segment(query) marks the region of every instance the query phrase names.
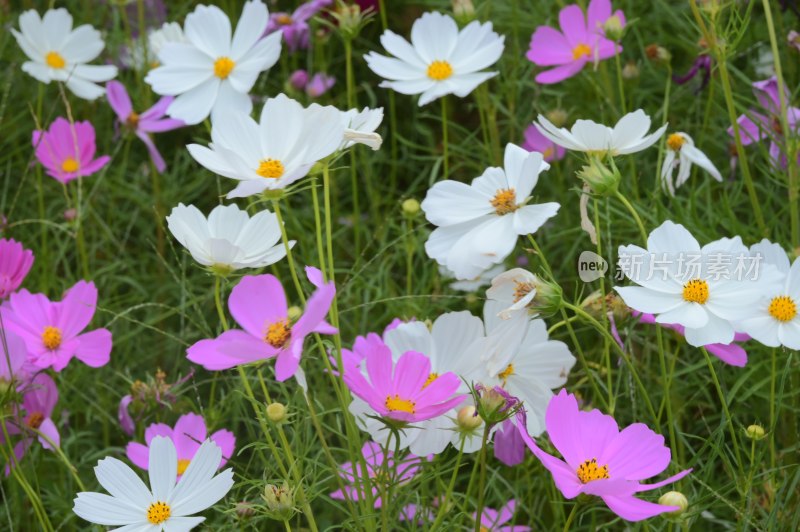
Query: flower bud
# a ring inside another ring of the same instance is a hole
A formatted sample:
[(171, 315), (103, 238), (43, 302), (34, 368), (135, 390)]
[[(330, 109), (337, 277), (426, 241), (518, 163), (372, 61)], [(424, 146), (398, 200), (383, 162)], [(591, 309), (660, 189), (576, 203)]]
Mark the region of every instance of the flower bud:
[(375, 13), (375, 10), (362, 11), (360, 6), (356, 3), (349, 4), (339, 1), (335, 10), (331, 11), (331, 14), (338, 23), (339, 29), (344, 38), (351, 40), (358, 36), (363, 28), (368, 24)]
[(568, 119), (568, 113), (562, 109), (558, 108), (552, 110), (545, 113), (545, 117), (552, 123), (557, 127), (561, 127), (565, 125)]
[(533, 284), (536, 294), (532, 302), (529, 306), (529, 310), (535, 313), (541, 314), (543, 316), (549, 316), (554, 314), (560, 310), (563, 302), (563, 292), (559, 285), (553, 282), (547, 281), (537, 276)]
[(477, 409), (473, 406), (470, 405), (462, 407), (458, 412), (457, 417), (457, 422), (459, 429), (465, 432), (472, 432), (479, 428), (483, 424), (483, 420), (477, 413)]
[(577, 176), (589, 186), (593, 193), (602, 196), (609, 196), (615, 193), (621, 180), (621, 176), (617, 168), (612, 164), (613, 168), (609, 168), (596, 157), (591, 157), (588, 165), (583, 166), (581, 170), (577, 172)]
[(624, 79), (635, 79), (639, 77), (640, 73), (639, 69), (635, 62), (629, 60), (623, 68), (621, 74)]
[[(500, 386), (495, 386), (489, 387), (479, 383), (474, 388), (474, 395), (476, 402), (476, 407), (479, 415), (486, 424), (493, 426), (502, 422), (515, 413), (520, 403), (516, 397), (512, 396)], [(514, 367), (510, 365), (498, 375), (501, 379), (508, 370)]]
[(670, 63), (671, 59), (671, 53), (667, 49), (660, 46), (656, 44), (652, 44), (645, 47), (645, 52), (648, 59), (656, 63), (662, 64), (666, 64)]
[(209, 269), (213, 275), (224, 278), (231, 274), (234, 270), (230, 265), (224, 264), (215, 264), (209, 267)]
[(454, 17), (459, 24), (466, 24), (475, 19), (475, 9), (471, 0), (452, 0), (452, 8)]
[(750, 439), (757, 441), (763, 439), (766, 435), (765, 429), (761, 425), (754, 424), (747, 427), (745, 431), (746, 435)]
[(678, 510), (664, 514), (672, 517), (676, 517), (687, 511), (689, 504), (687, 498), (682, 493), (675, 491), (670, 491), (661, 496), (658, 501), (658, 504), (666, 506), (676, 506), (680, 508)]
[(281, 423), (285, 421), (287, 417), (287, 409), (283, 403), (275, 402), (268, 405), (266, 409), (267, 415), (270, 421), (274, 423)]
[(252, 504), (247, 502), (238, 502), (235, 506), (235, 512), (237, 516), (241, 519), (248, 519), (254, 515), (255, 511)]
[(298, 91), (304, 91), (309, 81), (309, 76), (307, 71), (301, 69), (295, 71), (290, 75), (289, 79), (289, 83), (292, 88)]
[(603, 26), (603, 30), (607, 38), (618, 43), (622, 39), (625, 27), (619, 16), (613, 15), (607, 19)]
[(402, 209), (404, 215), (411, 217), (416, 216), (420, 211), (420, 202), (414, 198), (410, 198), (403, 201), (401, 205)]
[(302, 310), (300, 307), (296, 306), (292, 306), (287, 309), (287, 317), (290, 321), (294, 321), (298, 319), (302, 314)]
[(294, 514), (294, 498), (293, 494), (286, 483), (279, 487), (272, 484), (267, 485), (262, 496), (268, 509), (279, 519), (287, 520)]
[(604, 319), (603, 311), (612, 313), (615, 320), (621, 320), (627, 318), (630, 314), (630, 309), (618, 295), (614, 292), (609, 292), (604, 298), (601, 291), (597, 290), (586, 297), (580, 304), (581, 308), (585, 309), (589, 314), (598, 319)]

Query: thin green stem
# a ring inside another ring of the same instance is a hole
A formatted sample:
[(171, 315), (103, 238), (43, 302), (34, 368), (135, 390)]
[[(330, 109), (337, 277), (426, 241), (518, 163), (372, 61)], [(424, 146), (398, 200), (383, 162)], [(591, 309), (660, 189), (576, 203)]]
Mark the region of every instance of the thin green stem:
[(281, 232), (282, 239), (286, 252), (287, 261), (294, 284), (299, 297), (305, 306), (306, 300), (303, 288), (296, 271), (295, 264), (290, 244), (284, 224), (281, 210), (279, 200), (273, 199), (272, 203)]
[(648, 234), (642, 221), (638, 213), (635, 208), (623, 194), (616, 190), (615, 196), (625, 207), (631, 214), (635, 221), (639, 230), (644, 243), (647, 244)]
[(481, 520), (485, 498), (486, 470), (488, 439), (491, 427), (487, 422), (485, 425), (479, 460), (480, 465), (480, 469), (478, 489), (478, 501), (475, 519), (475, 532), (481, 532)]
[(572, 524), (577, 514), (578, 506), (579, 508), (579, 504), (577, 501), (573, 506), (571, 511), (566, 520), (563, 530), (565, 532), (569, 531)]
[(221, 276), (217, 275), (215, 277), (215, 283), (214, 296), (215, 306), (217, 310), (218, 316), (222, 325), (224, 330), (228, 330), (229, 327), (222, 303), (221, 296), (221, 286), (222, 280)]
[(625, 94), (624, 87), (624, 83), (622, 75), (622, 69), (620, 57), (620, 54), (615, 54), (615, 59), (616, 73), (620, 103), (621, 110), (622, 114), (627, 114), (627, 107)]
[(735, 425), (728, 406), (727, 400), (722, 389), (711, 358), (705, 347), (701, 347), (707, 362), (708, 367), (725, 416), (731, 439), (733, 443), (734, 451), (737, 465), (740, 475), (744, 476), (743, 465)]
[(440, 526), (450, 502), (461, 463), (464, 453), (463, 451), (466, 440), (466, 436), (462, 436), (459, 447), (459, 451), (456, 459), (455, 466), (442, 502), (439, 508), (435, 519), (430, 530), (433, 532)]

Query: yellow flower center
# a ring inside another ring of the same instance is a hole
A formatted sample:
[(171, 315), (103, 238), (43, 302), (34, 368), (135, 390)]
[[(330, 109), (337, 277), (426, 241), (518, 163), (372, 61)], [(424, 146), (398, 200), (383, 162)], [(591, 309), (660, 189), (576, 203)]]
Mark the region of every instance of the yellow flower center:
[(790, 321), (797, 316), (797, 305), (792, 298), (785, 296), (779, 296), (772, 299), (768, 309), (770, 315), (779, 321), (784, 322)]
[(670, 150), (675, 151), (679, 151), (684, 143), (686, 142), (684, 137), (678, 133), (674, 133), (669, 136), (667, 140), (667, 144)]
[(709, 299), (709, 288), (706, 280), (694, 279), (686, 283), (683, 288), (683, 297), (685, 301), (703, 304)]
[(574, 47), (572, 51), (573, 60), (577, 60), (583, 58), (581, 57), (586, 57), (591, 56), (592, 52), (591, 48), (587, 45), (582, 43)]
[(446, 61), (434, 60), (429, 66), (427, 72), (428, 77), (437, 81), (442, 81), (452, 76), (453, 72), (452, 66)]
[(38, 429), (43, 422), (45, 418), (42, 412), (33, 412), (29, 414), (29, 415), (26, 421), (26, 425), (32, 429)]
[(160, 524), (168, 520), (171, 515), (171, 509), (169, 505), (160, 501), (151, 504), (148, 508), (147, 513), (147, 519), (152, 524)]
[(218, 58), (214, 63), (214, 75), (221, 79), (226, 79), (231, 73), (235, 66), (235, 62), (228, 57), (223, 57)]
[(408, 400), (400, 398), (396, 393), (394, 396), (387, 396), (385, 402), (385, 407), (391, 412), (398, 411), (413, 414), (415, 413), (415, 402)]
[(128, 117), (127, 116), (126, 122), (130, 127), (135, 128), (138, 126), (140, 118), (139, 114), (135, 112), (131, 112)]
[(529, 282), (523, 282), (515, 281), (514, 299), (514, 303), (518, 302), (531, 292), (535, 288), (533, 284)]
[(545, 160), (553, 156), (554, 154), (554, 148), (552, 147), (547, 147), (542, 154)]
[(498, 379), (499, 377), (502, 381), (504, 386), (505, 386), (507, 379), (514, 374), (514, 368), (513, 364), (509, 364), (503, 371), (498, 374)]
[(423, 389), (427, 387), (428, 386), (439, 377), (439, 374), (435, 372), (432, 372), (427, 379), (423, 386)]
[(59, 53), (54, 51), (51, 51), (46, 54), (45, 59), (46, 64), (50, 67), (56, 69), (61, 69), (65, 67), (66, 63), (65, 59)]
[(61, 345), (62, 341), (62, 333), (60, 329), (50, 326), (46, 326), (42, 334), (42, 340), (45, 347), (49, 350), (55, 350)]
[(599, 466), (597, 464), (596, 458), (592, 458), (591, 460), (586, 460), (578, 467), (577, 474), (580, 481), (584, 484), (597, 480), (610, 478), (607, 465)]
[(182, 476), (188, 467), (191, 461), (188, 459), (179, 459), (177, 462), (177, 474)]
[(63, 171), (68, 173), (75, 172), (80, 168), (79, 162), (75, 159), (71, 157), (67, 157), (62, 163), (61, 167)]
[(496, 194), (490, 202), (498, 215), (504, 215), (515, 211), (518, 207), (516, 201), (515, 189), (511, 188), (509, 189), (503, 189), (497, 190)]
[(281, 178), (285, 171), (284, 166), (280, 160), (268, 158), (260, 161), (259, 166), (256, 173), (262, 177), (267, 178)]
[(270, 325), (264, 338), (265, 342), (276, 348), (283, 348), (289, 340), (291, 335), (291, 329), (288, 320), (281, 320)]
[(292, 20), (291, 16), (290, 16), (286, 14), (281, 14), (277, 16), (275, 20), (280, 24), (283, 25), (288, 25), (292, 24), (293, 20)]

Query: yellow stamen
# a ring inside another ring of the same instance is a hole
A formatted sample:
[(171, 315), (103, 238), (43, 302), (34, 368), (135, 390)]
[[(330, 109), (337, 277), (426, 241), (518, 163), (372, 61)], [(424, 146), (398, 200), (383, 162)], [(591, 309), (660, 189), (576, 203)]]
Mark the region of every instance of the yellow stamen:
[(277, 15), (275, 19), (278, 24), (283, 25), (288, 25), (292, 24), (293, 20), (292, 20), (291, 16), (290, 16), (286, 14), (279, 14), (281, 15)]
[(514, 303), (518, 302), (530, 293), (535, 288), (533, 284), (529, 282), (523, 282), (515, 281), (514, 299)]
[(71, 157), (67, 157), (62, 163), (61, 167), (63, 171), (69, 173), (78, 171), (80, 166), (77, 160)]
[(160, 501), (153, 503), (148, 507), (147, 516), (148, 521), (152, 524), (160, 524), (168, 520), (171, 515), (171, 509), (169, 505), (163, 502)]
[(288, 320), (281, 320), (270, 325), (264, 338), (265, 342), (276, 348), (283, 348), (289, 340), (291, 335), (291, 329)]
[(508, 364), (508, 365), (503, 371), (498, 374), (498, 378), (502, 379), (503, 385), (505, 385), (508, 378), (514, 374), (514, 368), (513, 364)]
[(139, 114), (135, 112), (131, 112), (128, 117), (127, 116), (126, 122), (130, 127), (135, 128), (138, 126), (140, 118)]
[(453, 72), (452, 66), (446, 61), (435, 60), (428, 66), (427, 73), (428, 77), (437, 81), (442, 81), (452, 76)]
[(415, 413), (415, 402), (408, 400), (400, 398), (396, 393), (394, 396), (387, 396), (385, 403), (385, 407), (391, 412), (398, 411), (413, 414)]
[(177, 474), (182, 476), (188, 467), (191, 461), (188, 459), (179, 459), (177, 463)]
[(62, 334), (61, 330), (55, 327), (50, 326), (46, 326), (42, 334), (42, 340), (45, 347), (49, 350), (55, 350), (61, 345), (62, 341)]
[(608, 465), (598, 466), (596, 458), (591, 458), (593, 459), (584, 461), (579, 467), (577, 471), (577, 475), (579, 479), (583, 484), (587, 484), (589, 482), (601, 479), (609, 479)]
[(427, 387), (428, 386), (439, 377), (439, 374), (435, 372), (432, 372), (427, 379), (423, 386), (423, 389)]
[(573, 60), (577, 60), (583, 57), (591, 56), (592, 52), (591, 48), (587, 45), (582, 43), (574, 47), (572, 52)]
[(685, 301), (705, 304), (709, 297), (709, 289), (708, 284), (705, 280), (697, 279), (693, 279), (686, 283), (683, 288), (683, 297)]
[(43, 422), (46, 417), (40, 412), (33, 412), (28, 415), (26, 422), (27, 426), (33, 429), (39, 429)]
[(228, 57), (223, 56), (217, 59), (214, 64), (214, 75), (221, 79), (226, 79), (231, 73), (235, 66), (235, 62)]
[(552, 147), (547, 147), (542, 154), (543, 155), (543, 159), (546, 160), (554, 155), (554, 148)]
[(54, 51), (51, 51), (46, 54), (45, 59), (46, 64), (50, 67), (56, 69), (61, 69), (65, 67), (66, 63), (65, 59), (59, 53)]
[(678, 133), (674, 133), (668, 136), (667, 143), (669, 149), (676, 152), (680, 150), (682, 146), (686, 141), (682, 135)]
[(777, 296), (771, 300), (768, 310), (770, 315), (779, 321), (784, 322), (792, 321), (797, 315), (797, 305), (793, 299), (787, 296)]
[(503, 189), (497, 190), (495, 197), (490, 202), (498, 215), (504, 215), (515, 211), (518, 207), (516, 201), (515, 189), (511, 188), (509, 189)]
[(281, 178), (285, 171), (284, 166), (280, 160), (268, 158), (260, 161), (259, 167), (256, 171), (257, 174), (265, 178)]

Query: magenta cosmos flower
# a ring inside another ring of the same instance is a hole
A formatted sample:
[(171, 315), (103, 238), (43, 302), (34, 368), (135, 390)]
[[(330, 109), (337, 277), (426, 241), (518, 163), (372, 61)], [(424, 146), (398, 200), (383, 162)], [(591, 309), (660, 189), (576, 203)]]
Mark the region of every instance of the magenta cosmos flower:
[[(481, 517), (480, 522), (481, 526), (480, 530), (488, 532), (529, 532), (532, 527), (526, 526), (505, 525), (512, 519), (515, 512), (516, 502), (514, 499), (510, 499), (499, 511), (491, 508), (484, 508)], [(477, 517), (473, 514), (473, 520)]]
[[(753, 110), (740, 116), (737, 120), (740, 127), (742, 144), (746, 146), (766, 139), (770, 139), (769, 153), (772, 160), (785, 168), (787, 159), (782, 147), (786, 132), (783, 131), (780, 118), (781, 113), (780, 100), (777, 80), (774, 76), (766, 80), (752, 83), (754, 94), (766, 114)], [(788, 90), (784, 85), (784, 100), (787, 106), (787, 121), (790, 135), (796, 134), (800, 120), (800, 108), (789, 106), (790, 98)], [(729, 135), (733, 136), (733, 127), (728, 129)], [(800, 155), (797, 162), (800, 164)]]
[[(38, 373), (30, 381), (22, 383), (16, 390), (22, 395), (22, 403), (15, 406), (6, 426), (9, 435), (19, 435), (23, 437), (14, 445), (14, 454), (17, 461), (21, 460), (36, 438), (46, 450), (51, 450), (60, 446), (60, 434), (52, 418), (53, 411), (58, 401), (58, 392), (55, 382), (47, 373)], [(7, 464), (5, 472), (9, 473), (11, 464)], [(4, 436), (0, 430), (0, 443)]]
[[(612, 15), (611, 0), (591, 0), (586, 14), (577, 3), (566, 6), (559, 13), (560, 31), (548, 26), (539, 26), (533, 35), (526, 57), (535, 64), (542, 67), (555, 66), (555, 68), (539, 73), (535, 78), (536, 82), (544, 84), (554, 84), (573, 76), (583, 69), (586, 64), (610, 58), (621, 52), (622, 47), (605, 37), (603, 26)], [(618, 10), (614, 14), (619, 20), (622, 27), (626, 24), (623, 11)]]
[(48, 131), (34, 130), (32, 139), (36, 157), (46, 169), (48, 175), (65, 184), (77, 178), (91, 175), (103, 168), (110, 160), (109, 156), (101, 156), (95, 159), (96, 146), (95, 141), (95, 129), (89, 121), (71, 123), (63, 117), (59, 117), (51, 125)]
[(0, 308), (0, 312), (5, 326), (24, 340), (29, 354), (29, 360), (35, 367), (43, 369), (52, 367), (56, 371), (62, 371), (74, 356), (90, 367), (100, 367), (108, 363), (112, 346), (112, 335), (107, 329), (103, 328), (81, 333), (89, 324), (94, 316), (98, 292), (93, 282), (79, 281), (65, 293), (63, 300), (59, 302), (52, 302), (42, 294), (32, 294), (24, 289), (11, 295), (7, 306)]
[(406, 483), (412, 479), (419, 471), (422, 458), (409, 454), (397, 461), (391, 450), (384, 459), (384, 451), (378, 443), (369, 440), (362, 447), (365, 468), (361, 463), (348, 462), (340, 466), (340, 476), (349, 484), (342, 489), (331, 492), (330, 497), (337, 500), (345, 500), (345, 495), (351, 500), (357, 501), (366, 498), (365, 484), (372, 493), (375, 508), (381, 508), (381, 500), (378, 496), (380, 490), (377, 482), (387, 480), (383, 474), (384, 467), (388, 467), (392, 476), (391, 481), (393, 485)]
[(580, 410), (575, 396), (563, 390), (551, 399), (545, 415), (546, 430), (554, 447), (561, 453), (563, 461), (541, 450), (527, 432), (524, 412), (518, 413), (518, 427), (525, 442), (533, 453), (551, 473), (557, 487), (568, 500), (582, 493), (600, 497), (613, 512), (627, 521), (638, 521), (666, 512), (678, 511), (678, 507), (655, 504), (635, 497), (636, 493), (655, 489), (676, 481), (690, 473), (690, 468), (655, 484), (641, 484), (640, 481), (661, 473), (668, 467), (671, 459), (671, 450), (664, 445), (664, 438), (641, 423), (630, 425), (621, 431), (613, 417), (594, 410), (587, 412)]
[[(182, 475), (207, 437), (207, 427), (203, 417), (193, 413), (181, 415), (173, 428), (163, 423), (153, 423), (145, 429), (145, 437), (146, 445), (136, 442), (129, 442), (126, 448), (127, 457), (135, 465), (145, 470), (149, 468), (149, 455), (151, 443), (154, 437), (159, 436), (170, 438), (174, 443), (177, 454), (177, 474)], [(224, 428), (212, 433), (209, 439), (218, 445), (223, 453), (218, 469), (223, 467), (231, 457), (235, 447), (235, 435)]]
[(17, 290), (30, 270), (34, 261), (34, 256), (31, 250), (25, 249), (22, 244), (12, 239), (0, 239), (0, 300), (4, 299)]
[(165, 132), (179, 128), (185, 125), (181, 120), (165, 117), (167, 108), (175, 98), (171, 96), (164, 96), (149, 109), (140, 114), (134, 112), (129, 95), (123, 84), (117, 81), (107, 82), (106, 90), (109, 103), (116, 114), (120, 124), (130, 129), (145, 145), (158, 172), (163, 172), (166, 168), (166, 164), (150, 136), (151, 133)]
[(332, 4), (332, 0), (310, 0), (297, 8), (293, 13), (281, 12), (272, 13), (269, 18), (265, 34), (270, 34), (280, 30), (283, 34), (283, 38), (291, 52), (301, 49), (306, 49), (309, 45), (310, 28), (307, 22), (322, 9)]
[(538, 152), (542, 154), (544, 161), (549, 162), (563, 159), (566, 152), (565, 148), (556, 144), (546, 137), (535, 127), (532, 125), (525, 130), (524, 134), (525, 140), (521, 147), (530, 152)]
[(352, 393), (366, 402), (381, 416), (397, 421), (412, 423), (434, 418), (447, 412), (463, 401), (466, 395), (454, 395), (462, 382), (455, 373), (449, 372), (439, 375), (431, 372), (431, 363), (428, 357), (419, 352), (409, 351), (402, 353), (395, 366), (390, 348), (376, 335), (371, 335), (369, 342), (365, 342), (363, 346), (370, 349), (364, 357), (365, 376), (354, 364), (345, 365), (344, 380)]
[(215, 339), (200, 340), (187, 350), (187, 358), (209, 370), (222, 370), (276, 356), (276, 380), (283, 381), (295, 375), (298, 369), (305, 337), (311, 333), (336, 334), (336, 329), (324, 321), (336, 292), (333, 282), (324, 283), (320, 269), (306, 266), (306, 274), (317, 289), (307, 301), (305, 312), (293, 323), (289, 317), (285, 293), (279, 280), (274, 275), (245, 276), (231, 292), (228, 303), (231, 314), (243, 330), (231, 330), (225, 332)]

